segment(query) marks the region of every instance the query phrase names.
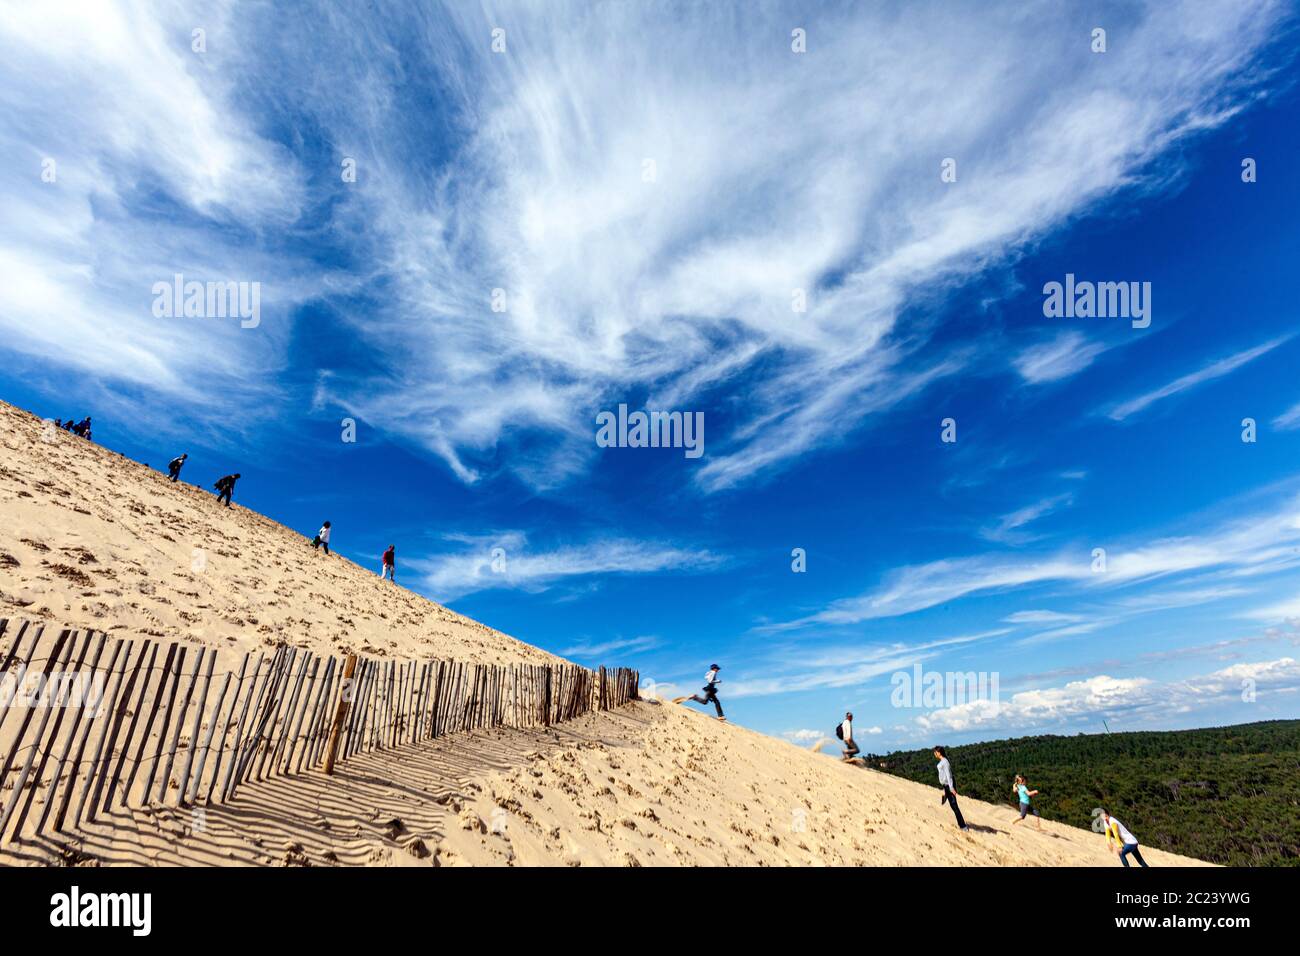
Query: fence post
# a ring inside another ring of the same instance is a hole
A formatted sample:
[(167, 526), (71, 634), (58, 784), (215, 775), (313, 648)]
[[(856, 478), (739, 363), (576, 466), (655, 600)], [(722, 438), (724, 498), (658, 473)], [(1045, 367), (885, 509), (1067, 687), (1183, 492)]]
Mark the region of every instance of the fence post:
[[(345, 682), (343, 686), (349, 692), (341, 694), (331, 731), (324, 769), (326, 775), (332, 774), (339, 741), (340, 731), (350, 705), (351, 688)], [(347, 657), (344, 669), (343, 678), (344, 682), (350, 681), (354, 672), (357, 661), (357, 655), (350, 653)]]

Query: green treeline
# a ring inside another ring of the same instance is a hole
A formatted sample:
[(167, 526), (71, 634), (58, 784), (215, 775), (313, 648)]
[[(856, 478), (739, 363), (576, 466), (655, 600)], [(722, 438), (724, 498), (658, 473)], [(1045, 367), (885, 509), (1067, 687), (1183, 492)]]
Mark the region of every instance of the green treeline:
[[(1009, 816), (1017, 805), (1012, 790), (1014, 774), (1025, 774), (1030, 788), (1042, 791), (1034, 802), (1044, 818), (1088, 829), (1094, 808), (1102, 806), (1121, 819), (1143, 844), (1221, 864), (1255, 866), (1300, 865), (1300, 721), (1272, 721), (1224, 727), (1178, 731), (1025, 737), (947, 748), (960, 794), (1008, 807)], [(868, 756), (869, 766), (922, 783), (936, 784), (935, 762), (929, 749)]]

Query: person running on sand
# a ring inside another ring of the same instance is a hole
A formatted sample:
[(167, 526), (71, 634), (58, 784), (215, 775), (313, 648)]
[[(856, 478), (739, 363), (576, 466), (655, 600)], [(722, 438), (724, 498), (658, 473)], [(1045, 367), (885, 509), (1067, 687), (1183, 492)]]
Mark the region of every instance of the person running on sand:
[(330, 555), (330, 549), (329, 544), (331, 529), (331, 522), (327, 520), (318, 532), (312, 543), (314, 551), (322, 547), (326, 556)]
[(725, 721), (726, 719), (717, 696), (716, 685), (721, 682), (717, 675), (720, 669), (719, 665), (713, 664), (706, 675), (706, 683), (703, 688), (704, 696), (694, 695), (676, 698), (673, 703), (680, 703), (688, 700), (702, 704), (712, 703), (715, 708), (718, 720)]
[(852, 729), (853, 713), (847, 712), (843, 721), (837, 728), (836, 734), (843, 742), (845, 746), (843, 761), (850, 762), (859, 754), (859, 750), (853, 738)]
[(1013, 790), (1018, 795), (1020, 815), (1018, 819), (1012, 822), (1014, 826), (1025, 819), (1027, 814), (1031, 813), (1035, 816), (1036, 828), (1041, 831), (1041, 816), (1038, 810), (1031, 802), (1031, 798), (1039, 794), (1039, 790), (1031, 790), (1027, 788), (1026, 778), (1022, 775), (1016, 775)]
[(943, 747), (935, 746), (932, 753), (938, 761), (937, 767), (938, 777), (944, 793), (940, 804), (948, 803), (951, 807), (960, 830), (966, 831), (968, 827), (959, 808), (957, 800), (957, 793), (953, 779), (950, 764)]
[(395, 546), (390, 544), (387, 549), (383, 554), (381, 569), (381, 579), (387, 578), (395, 583)]
[(173, 483), (177, 481), (182, 468), (188, 457), (187, 452), (171, 461), (168, 466), (170, 479)]
[(231, 504), (231, 499), (236, 482), (242, 476), (238, 473), (234, 473), (236, 474), (224, 476), (217, 481), (214, 486), (219, 493), (218, 496), (218, 501), (224, 500), (228, 508)]
[(1118, 819), (1109, 815), (1106, 810), (1102, 809), (1101, 815), (1105, 828), (1108, 848), (1118, 853), (1120, 861), (1125, 867), (1129, 867), (1127, 856), (1131, 854), (1142, 868), (1148, 867), (1141, 855), (1137, 839)]

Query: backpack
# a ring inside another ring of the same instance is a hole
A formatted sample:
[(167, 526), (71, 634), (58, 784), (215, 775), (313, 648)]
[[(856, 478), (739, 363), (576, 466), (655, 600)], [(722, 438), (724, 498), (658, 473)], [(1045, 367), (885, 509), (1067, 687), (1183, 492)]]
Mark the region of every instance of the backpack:
[(835, 731), (836, 737), (842, 740), (844, 739), (843, 734), (843, 724), (836, 725)]

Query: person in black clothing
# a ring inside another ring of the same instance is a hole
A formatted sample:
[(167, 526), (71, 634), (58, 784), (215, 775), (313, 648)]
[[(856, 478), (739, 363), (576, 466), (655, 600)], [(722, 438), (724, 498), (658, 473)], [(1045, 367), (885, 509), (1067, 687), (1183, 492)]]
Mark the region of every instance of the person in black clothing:
[(227, 507), (230, 507), (231, 499), (236, 481), (242, 476), (238, 473), (224, 476), (217, 481), (214, 486), (219, 493), (218, 498), (219, 502), (224, 499)]
[(703, 688), (704, 696), (700, 698), (699, 694), (678, 698), (673, 702), (678, 703), (688, 700), (702, 704), (712, 703), (716, 711), (717, 719), (725, 721), (726, 719), (717, 696), (716, 686), (720, 681), (718, 677), (719, 665), (713, 664), (706, 675), (706, 683)]
[(172, 460), (169, 464), (169, 476), (172, 483), (177, 481), (181, 470), (188, 456), (186, 453)]
[(949, 803), (953, 812), (959, 829), (964, 831), (968, 828), (957, 802), (957, 793), (949, 762), (943, 747), (937, 746), (933, 748), (933, 753), (938, 762), (937, 768), (939, 780), (944, 793), (940, 804)]

